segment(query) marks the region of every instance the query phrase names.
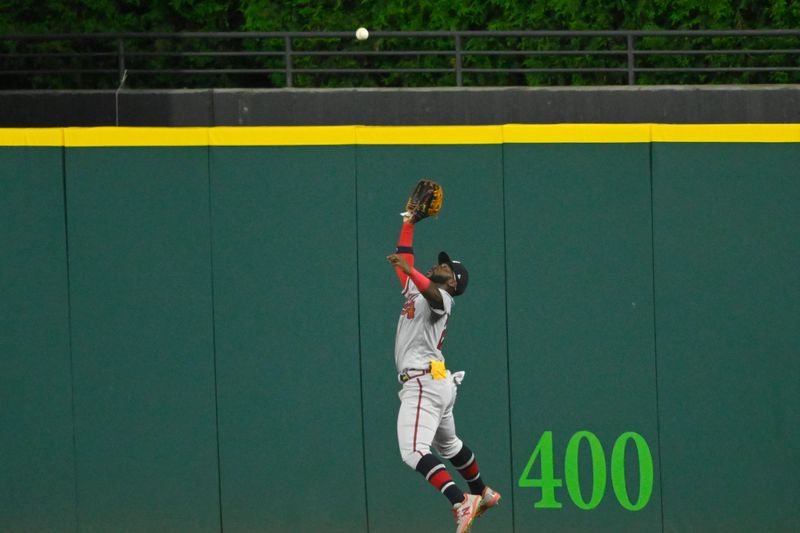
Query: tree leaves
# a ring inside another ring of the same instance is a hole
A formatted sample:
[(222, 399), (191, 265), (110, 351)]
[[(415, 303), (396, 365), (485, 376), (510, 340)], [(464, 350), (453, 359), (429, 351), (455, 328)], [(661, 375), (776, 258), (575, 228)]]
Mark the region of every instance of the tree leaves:
[[(0, 33), (32, 33), (238, 31), (354, 31), (359, 25), (374, 31), (517, 30), (730, 29), (800, 28), (800, 2), (787, 0), (543, 0), (534, 2), (517, 0), (297, 0), (71, 0), (0, 0)], [(464, 39), (464, 51), (519, 51), (518, 55), (464, 55), (464, 68), (558, 69), (626, 68), (625, 40), (586, 38), (567, 39), (545, 38)], [(321, 50), (342, 50), (352, 55), (336, 60), (327, 56), (296, 57), (299, 68), (368, 68), (455, 69), (454, 59), (433, 55), (378, 56), (366, 54), (381, 51), (401, 53), (411, 50), (454, 50), (453, 39), (425, 40), (371, 39), (366, 43), (326, 43)], [(151, 43), (173, 54), (171, 58), (138, 56), (136, 68), (256, 68), (280, 70), (280, 56), (199, 58), (189, 41)], [(651, 68), (798, 65), (797, 55), (724, 55), (710, 53), (684, 56), (637, 55), (637, 65)], [(454, 72), (374, 75), (299, 74), (296, 86), (396, 86), (453, 85)], [(463, 73), (464, 85), (499, 84), (616, 84), (628, 82), (625, 73), (520, 73)], [(643, 52), (654, 49), (698, 50), (752, 47), (799, 49), (798, 39), (684, 38), (637, 38), (636, 49)], [(639, 74), (639, 83), (756, 82), (798, 82), (798, 73), (663, 74), (653, 71)], [(152, 76), (147, 83), (159, 82), (152, 86), (283, 86), (287, 81), (281, 73), (269, 73), (250, 80), (235, 76), (182, 78), (171, 82), (167, 78)], [(284, 43), (280, 40), (266, 41), (248, 40), (197, 41), (211, 50), (280, 52)], [(67, 41), (42, 45), (47, 52), (85, 51), (88, 45)], [(0, 52), (38, 52), (26, 43), (0, 40)], [(114, 75), (107, 81), (80, 80), (81, 88), (100, 88), (116, 84)], [(310, 50), (314, 42), (297, 38), (296, 50)], [(552, 52), (538, 55), (524, 53), (531, 51)], [(573, 55), (552, 54), (561, 49)], [(24, 68), (15, 64), (1, 68)], [(108, 68), (116, 68), (112, 57)], [(48, 85), (46, 76), (38, 84)]]

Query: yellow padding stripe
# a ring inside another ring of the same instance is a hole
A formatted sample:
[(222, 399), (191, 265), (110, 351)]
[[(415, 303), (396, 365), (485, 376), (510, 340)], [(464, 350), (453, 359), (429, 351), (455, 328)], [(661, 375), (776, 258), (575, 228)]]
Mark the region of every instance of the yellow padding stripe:
[(800, 142), (800, 124), (714, 124), (676, 125), (658, 124), (653, 126), (653, 142), (714, 142), (731, 143), (746, 142), (750, 143), (759, 142), (771, 143)]
[(209, 146), (209, 128), (203, 127), (172, 128), (168, 127), (95, 127), (93, 128), (64, 128), (64, 142), (66, 147), (87, 147), (142, 146)]
[(503, 135), (505, 143), (650, 143), (652, 124), (560, 124), (538, 125), (511, 124), (503, 126)]
[(274, 127), (210, 127), (209, 141), (211, 146), (287, 146), (318, 145), (356, 145), (355, 126), (276, 126)]
[(686, 125), (656, 124), (509, 124), (501, 126), (308, 126), (177, 128), (165, 127), (33, 128), (0, 129), (0, 146), (64, 146), (68, 147), (159, 146), (301, 146), (330, 145), (472, 145), (514, 143), (633, 143), (664, 142), (755, 143), (800, 143), (800, 124), (708, 124)]
[(428, 145), (447, 144), (451, 145), (466, 144), (503, 144), (503, 126), (358, 126), (356, 130), (357, 144), (366, 145)]
[(0, 128), (0, 146), (53, 146), (60, 147), (64, 146), (63, 132), (63, 128)]

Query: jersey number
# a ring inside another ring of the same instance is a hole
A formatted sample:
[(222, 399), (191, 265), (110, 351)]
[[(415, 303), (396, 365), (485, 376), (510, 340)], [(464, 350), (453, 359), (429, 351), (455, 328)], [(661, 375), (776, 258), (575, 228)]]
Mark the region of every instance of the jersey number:
[(406, 316), (406, 318), (410, 320), (414, 318), (415, 312), (415, 307), (414, 300), (408, 300), (402, 310), (401, 316)]
[(441, 350), (442, 347), (447, 333), (447, 323), (445, 323), (444, 328), (441, 334), (437, 347), (438, 350)]

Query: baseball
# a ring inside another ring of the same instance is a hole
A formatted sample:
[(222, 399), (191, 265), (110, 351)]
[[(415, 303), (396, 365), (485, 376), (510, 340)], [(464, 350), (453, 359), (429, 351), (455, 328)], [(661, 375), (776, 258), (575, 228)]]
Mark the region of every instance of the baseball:
[(356, 39), (362, 41), (368, 39), (369, 35), (369, 33), (367, 29), (363, 27), (360, 27), (356, 30), (355, 35)]

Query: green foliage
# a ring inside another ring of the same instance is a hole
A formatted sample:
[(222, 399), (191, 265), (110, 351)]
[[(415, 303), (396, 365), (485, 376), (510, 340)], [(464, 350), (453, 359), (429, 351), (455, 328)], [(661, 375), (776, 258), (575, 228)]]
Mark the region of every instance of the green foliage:
[(239, 7), (239, 2), (232, 0), (147, 0), (0, 0), (0, 33), (80, 33), (130, 31), (216, 31), (239, 30), (245, 22)]
[[(0, 76), (0, 88), (116, 87), (119, 79), (118, 42), (70, 40), (31, 43), (7, 38), (9, 34), (28, 33), (171, 32), (204, 31), (353, 31), (361, 25), (374, 31), (521, 30), (688, 30), (800, 28), (800, 2), (789, 0), (544, 0), (529, 3), (516, 0), (360, 0), (65, 0), (0, 0), (0, 47), (0, 54), (102, 52), (90, 59), (94, 74)], [(627, 56), (625, 39), (606, 37), (554, 38), (491, 37), (463, 39), (463, 85), (574, 85), (627, 83)], [(282, 87), (287, 83), (282, 38), (193, 40), (187, 39), (150, 41), (133, 39), (124, 41), (125, 67), (133, 73), (127, 86), (173, 87), (194, 86)], [(380, 73), (294, 73), (293, 84), (298, 87), (371, 86), (444, 86), (456, 84), (454, 46), (452, 38), (401, 39), (397, 38), (371, 38), (363, 43), (350, 39), (294, 38), (291, 45), (296, 52), (345, 52), (345, 55), (297, 55), (294, 60), (293, 69), (408, 69), (428, 72)], [(711, 83), (798, 82), (798, 72), (787, 71), (769, 74), (736, 72), (664, 73), (658, 69), (800, 66), (799, 54), (738, 54), (696, 53), (692, 51), (735, 49), (800, 49), (797, 38), (748, 38), (648, 37), (635, 40), (636, 66), (650, 69), (637, 74), (637, 83)], [(0, 71), (87, 69), (86, 60), (54, 55), (42, 58), (18, 57), (0, 59)], [(174, 70), (261, 69), (256, 74), (178, 73)], [(644, 53), (658, 49), (691, 52), (683, 55)], [(152, 68), (171, 69), (172, 73), (153, 75), (140, 72)], [(224, 56), (201, 55), (203, 50), (232, 53)], [(157, 57), (142, 55), (155, 50), (169, 55)], [(243, 50), (261, 54), (249, 57), (234, 54)], [(443, 52), (439, 55), (414, 53), (421, 50)], [(496, 54), (501, 50), (516, 52), (512, 55)], [(490, 72), (499, 68), (511, 70), (504, 73)]]

